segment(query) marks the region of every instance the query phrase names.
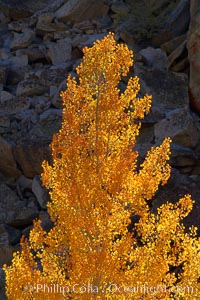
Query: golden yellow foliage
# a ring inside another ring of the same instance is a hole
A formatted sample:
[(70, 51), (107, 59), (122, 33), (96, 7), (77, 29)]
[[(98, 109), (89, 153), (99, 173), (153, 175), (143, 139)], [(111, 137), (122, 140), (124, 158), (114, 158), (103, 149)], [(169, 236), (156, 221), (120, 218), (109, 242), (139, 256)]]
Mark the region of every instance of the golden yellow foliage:
[[(42, 179), (44, 184), (50, 191), (51, 200), (48, 204), (48, 211), (55, 226), (48, 232), (44, 231), (39, 220), (34, 222), (34, 227), (28, 240), (21, 240), (22, 251), (15, 253), (11, 266), (5, 266), (7, 296), (9, 300), (88, 299), (195, 299), (200, 296), (199, 286), (200, 270), (200, 242), (196, 235), (196, 229), (192, 228), (190, 233), (185, 233), (182, 221), (192, 208), (193, 203), (190, 196), (186, 195), (175, 204), (168, 203), (159, 208), (156, 214), (151, 212), (148, 204), (160, 186), (166, 183), (170, 175), (170, 167), (168, 163), (170, 152), (170, 139), (166, 138), (160, 146), (151, 148), (142, 164), (137, 170), (137, 161), (138, 153), (133, 149), (141, 125), (139, 121), (150, 111), (152, 97), (147, 95), (142, 98), (137, 97), (140, 87), (138, 77), (130, 78), (125, 91), (121, 93), (118, 85), (122, 77), (127, 75), (133, 63), (133, 54), (126, 45), (116, 43), (111, 32), (101, 41), (96, 41), (93, 47), (84, 49), (84, 59), (77, 69), (79, 80), (68, 76), (67, 89), (61, 94), (63, 101), (63, 116), (62, 127), (58, 133), (54, 135), (51, 145), (53, 160), (53, 166), (44, 161)], [(138, 216), (138, 221), (131, 223), (132, 216)]]

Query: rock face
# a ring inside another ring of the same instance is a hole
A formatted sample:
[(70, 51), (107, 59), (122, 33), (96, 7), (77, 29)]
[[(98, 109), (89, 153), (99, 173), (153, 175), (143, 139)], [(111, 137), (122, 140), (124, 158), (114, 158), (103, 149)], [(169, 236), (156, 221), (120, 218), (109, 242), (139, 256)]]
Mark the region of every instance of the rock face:
[(32, 186), (32, 190), (37, 199), (38, 202), (41, 208), (46, 209), (46, 206), (49, 199), (49, 196), (47, 190), (43, 187), (39, 176), (37, 175), (35, 175), (33, 181)]
[(184, 33), (188, 28), (190, 16), (189, 14), (190, 4), (190, 0), (180, 0), (177, 6), (176, 7), (169, 16), (169, 17), (167, 20), (168, 25), (175, 36), (178, 36)]
[(188, 79), (186, 75), (181, 73), (176, 73), (169, 71), (164, 71), (161, 67), (161, 69), (149, 67), (148, 68), (144, 65), (136, 65), (135, 70), (135, 74), (140, 77), (141, 86), (141, 90), (143, 94), (147, 93), (152, 95), (152, 106), (151, 111), (149, 115), (146, 119), (150, 119), (155, 122), (156, 122), (163, 118), (168, 112), (172, 111), (177, 108), (189, 108), (188, 85)]
[(22, 171), (24, 175), (28, 178), (32, 178), (36, 174), (40, 174), (42, 171), (41, 163), (42, 165), (43, 160), (47, 159), (47, 160), (51, 161), (51, 154), (50, 150), (49, 145), (50, 142), (45, 141), (41, 142), (38, 140), (37, 142), (33, 140), (33, 141), (22, 140), (15, 148), (14, 151), (14, 156), (18, 165)]
[(200, 76), (200, 43), (199, 29), (200, 23), (200, 3), (195, 1), (191, 1), (191, 21), (189, 30), (188, 35), (188, 44), (187, 42), (188, 53), (190, 64), (190, 82), (189, 84), (190, 88), (191, 104), (194, 109), (200, 114), (200, 88), (199, 84)]
[(176, 109), (168, 114), (165, 119), (164, 119), (159, 122), (154, 126), (155, 130), (155, 138), (156, 142), (161, 143), (163, 139), (167, 136), (170, 136), (175, 144), (178, 144), (187, 147), (194, 148), (197, 144), (199, 140), (199, 133), (197, 128), (191, 116), (187, 110), (183, 109)]
[(16, 192), (15, 192), (6, 185), (1, 183), (0, 188), (0, 212), (1, 210), (0, 217), (0, 224), (5, 224), (17, 226), (25, 225), (29, 225), (32, 221), (38, 215), (38, 211), (36, 206), (32, 205), (32, 207), (28, 207), (26, 204), (26, 200), (24, 199), (25, 200), (20, 199)]
[(167, 56), (165, 52), (158, 48), (159, 49), (155, 49), (151, 47), (147, 47), (149, 48), (143, 49), (140, 52), (141, 56), (142, 55), (147, 66), (151, 67), (155, 69), (162, 69), (166, 70), (167, 68)]
[[(0, 299), (4, 299), (2, 282), (4, 278), (1, 269), (2, 263), (10, 263), (13, 252), (19, 248), (19, 240), (22, 234), (28, 237), (34, 218), (39, 217), (47, 231), (52, 227), (46, 208), (48, 193), (41, 184), (40, 177), (42, 170), (41, 164), (45, 159), (51, 163), (51, 151), (49, 147), (53, 134), (60, 129), (62, 118), (62, 104), (60, 92), (66, 88), (66, 79), (68, 75), (76, 76), (75, 69), (82, 59), (84, 46), (91, 47), (94, 42), (103, 38), (110, 31), (114, 31), (117, 42), (125, 42), (134, 52), (134, 66), (130, 71), (130, 76), (139, 76), (141, 87), (140, 95), (151, 94), (153, 98), (151, 112), (142, 122), (141, 130), (136, 147), (140, 154), (140, 162), (144, 159), (148, 150), (153, 146), (160, 143), (167, 135), (172, 138), (170, 163), (173, 167), (172, 176), (168, 185), (160, 193), (161, 202), (155, 197), (152, 206), (154, 210), (164, 200), (176, 201), (182, 193), (190, 193), (196, 201), (195, 211), (187, 220), (187, 224), (194, 224), (200, 227), (199, 211), (200, 181), (200, 84), (200, 5), (199, 0), (183, 0), (179, 1), (153, 0), (148, 1), (150, 17), (141, 5), (144, 1), (119, 0), (20, 0), (0, 0), (0, 11)], [(127, 82), (126, 77), (119, 86), (123, 90)], [(164, 19), (159, 18), (161, 10)]]
[(1, 267), (0, 270), (0, 296), (2, 300), (6, 300), (7, 298), (5, 296), (5, 275)]
[(48, 91), (48, 88), (40, 84), (39, 80), (37, 78), (35, 79), (26, 79), (22, 81), (21, 80), (17, 86), (16, 93), (17, 96), (28, 96), (41, 95)]
[(8, 70), (6, 66), (0, 64), (0, 84), (6, 84), (7, 74), (7, 70)]
[(1, 94), (2, 97), (1, 98), (2, 101), (0, 101), (0, 113), (5, 113), (9, 115), (14, 115), (22, 111), (26, 110), (30, 108), (30, 103), (28, 99), (24, 97), (16, 97), (13, 95), (6, 92), (6, 96), (4, 91), (2, 91)]
[(13, 151), (13, 147), (10, 143), (0, 136), (0, 172), (1, 172), (7, 176), (9, 177), (18, 178), (20, 174), (20, 171), (18, 170), (16, 162), (14, 158)]
[(104, 15), (108, 12), (109, 8), (109, 6), (104, 3), (101, 3), (104, 1), (96, 0), (81, 0), (83, 1), (75, 0), (68, 0), (60, 9), (56, 11), (55, 15), (58, 20), (65, 22), (71, 21), (74, 22), (80, 22), (85, 20), (89, 20), (102, 17)]
[(58, 42), (54, 43), (50, 43), (48, 46), (48, 55), (51, 61), (54, 65), (56, 65), (67, 62), (68, 61), (71, 59), (71, 55), (72, 49), (71, 40), (70, 38), (66, 38), (64, 39), (58, 40)]
[(14, 36), (11, 42), (10, 49), (13, 50), (22, 49), (28, 47), (34, 39), (35, 36), (34, 31), (28, 28), (26, 29), (24, 29), (22, 33), (14, 33)]

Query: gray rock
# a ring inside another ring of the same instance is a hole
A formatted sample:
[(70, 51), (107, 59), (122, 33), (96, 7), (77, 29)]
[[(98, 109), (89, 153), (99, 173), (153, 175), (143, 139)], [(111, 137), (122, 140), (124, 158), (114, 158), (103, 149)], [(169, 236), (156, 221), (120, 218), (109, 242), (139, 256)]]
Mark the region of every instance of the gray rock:
[(13, 100), (14, 96), (13, 94), (12, 96), (12, 94), (8, 92), (3, 90), (4, 91), (0, 91), (0, 103), (3, 104), (5, 102)]
[[(159, 10), (166, 6), (168, 4), (169, 0), (158, 0), (160, 1), (154, 0), (149, 0), (148, 3), (151, 8), (153, 12), (157, 10)], [(128, 0), (130, 1), (132, 0)]]
[(9, 224), (12, 226), (16, 227), (27, 226), (33, 223), (33, 220), (37, 218), (39, 214), (39, 212), (35, 204), (35, 207), (23, 207), (15, 213), (15, 218), (10, 221)]
[(11, 224), (14, 220), (15, 222), (17, 214), (19, 214), (22, 209), (26, 207), (26, 201), (22, 201), (13, 190), (6, 185), (4, 184), (0, 184), (0, 223), (7, 224)]
[(110, 16), (111, 15), (105, 15), (100, 18), (95, 20), (92, 20), (92, 24), (95, 25), (98, 30), (100, 29), (101, 30), (105, 30), (105, 28), (110, 28), (112, 25), (112, 20)]
[(151, 67), (155, 69), (167, 70), (167, 57), (166, 53), (162, 50), (158, 48), (159, 49), (155, 49), (151, 47), (149, 47), (145, 49), (142, 49), (139, 53), (142, 55), (147, 66)]
[(175, 73), (168, 71), (161, 70), (155, 69), (148, 69), (136, 63), (134, 69), (136, 75), (139, 76), (140, 80), (144, 84), (141, 84), (142, 93), (146, 93), (152, 95), (152, 110), (155, 106), (157, 110), (161, 114), (177, 108), (189, 108), (188, 83), (188, 79), (187, 75), (179, 73)]
[(74, 24), (73, 29), (74, 32), (80, 31), (88, 34), (94, 33), (95, 29), (95, 28), (92, 22), (88, 20), (87, 20)]
[(50, 87), (51, 85), (59, 86), (62, 81), (67, 78), (67, 74), (72, 67), (72, 63), (70, 62), (66, 63), (64, 63), (56, 66), (52, 66), (50, 67), (44, 68), (40, 71), (36, 73), (37, 76), (39, 80), (42, 85)]
[(30, 225), (28, 226), (24, 229), (22, 230), (22, 234), (25, 238), (29, 238), (30, 232), (33, 228), (33, 225)]
[(118, 13), (120, 14), (127, 15), (130, 10), (130, 8), (126, 3), (119, 1), (114, 2), (111, 6), (111, 9), (113, 12), (118, 14)]
[[(43, 4), (43, 8), (42, 10), (37, 12), (35, 15), (37, 15), (37, 16), (41, 14), (42, 12), (42, 14), (52, 12), (54, 13), (56, 11), (67, 1), (65, 0), (56, 0), (52, 2), (53, 1), (46, 0), (44, 0), (48, 2), (47, 3), (46, 5), (44, 1)], [(39, 3), (41, 6), (41, 0), (37, 0)]]
[(30, 11), (30, 10), (26, 5), (27, 1), (21, 0), (23, 1), (14, 0), (16, 1), (3, 1), (3, 3), (1, 3), (1, 11), (6, 13), (12, 20), (19, 20), (30, 17), (30, 16), (34, 13)]
[(135, 55), (138, 55), (139, 48), (134, 38), (133, 34), (132, 34), (124, 28), (122, 28), (124, 27), (120, 28), (120, 38), (123, 42), (127, 44), (129, 48), (130, 49), (134, 51), (135, 57), (137, 56)]
[(47, 211), (41, 211), (39, 215), (39, 219), (40, 219), (42, 223), (41, 224), (45, 231), (46, 229), (47, 233), (53, 226), (54, 228), (54, 225), (52, 221), (51, 222), (50, 217)]
[(195, 8), (194, 10), (192, 10), (190, 26), (188, 34), (188, 43), (187, 41), (188, 56), (190, 64), (190, 80), (189, 84), (190, 92), (190, 99), (191, 105), (195, 111), (199, 114), (200, 114), (200, 97), (199, 99), (200, 91), (200, 87), (199, 83), (200, 79), (200, 38), (199, 34), (200, 20), (200, 11), (198, 8), (195, 12)]
[(190, 0), (190, 14), (192, 18), (194, 14), (196, 14), (200, 7), (200, 3), (199, 0)]
[(192, 172), (188, 173), (195, 176), (200, 176), (200, 163), (199, 162), (193, 167)]
[(0, 113), (0, 135), (5, 133), (9, 132), (10, 126), (10, 119), (8, 115), (4, 113)]
[(50, 43), (47, 45), (48, 49), (48, 56), (53, 64), (56, 65), (69, 61), (71, 58), (72, 47), (71, 40), (70, 38), (64, 38), (66, 39), (59, 40), (55, 43)]
[(51, 85), (50, 88), (49, 94), (50, 98), (54, 97), (54, 96), (57, 92), (57, 87), (55, 85)]
[(9, 245), (9, 236), (7, 230), (6, 231), (6, 226), (4, 224), (0, 224), (0, 245)]
[(52, 103), (54, 107), (61, 109), (62, 107), (62, 99), (60, 95), (61, 92), (65, 90), (66, 90), (66, 79), (62, 81), (54, 94), (53, 98), (52, 99)]
[(103, 3), (99, 0), (81, 0), (83, 1), (75, 0), (70, 0), (62, 6), (56, 11), (55, 15), (58, 20), (65, 22), (71, 21), (74, 22), (81, 22), (81, 21), (93, 19), (102, 17), (103, 15), (107, 14), (108, 10), (109, 10), (109, 6)]
[(54, 13), (50, 12), (48, 13), (43, 13), (38, 16), (38, 21), (36, 26), (37, 28), (37, 25), (41, 23), (48, 24), (52, 22), (53, 22), (54, 17)]
[(43, 48), (35, 45), (29, 47), (24, 49), (20, 49), (16, 51), (16, 55), (26, 55), (28, 58), (28, 62), (30, 63), (40, 61), (47, 62), (45, 51), (44, 46)]
[(189, 63), (187, 55), (186, 56), (182, 58), (181, 56), (178, 60), (179, 61), (175, 61), (170, 68), (170, 70), (172, 70), (174, 72), (181, 72), (188, 73), (189, 71)]
[(32, 191), (36, 197), (37, 200), (39, 204), (42, 209), (46, 209), (47, 208), (46, 206), (49, 199), (49, 195), (47, 190), (42, 186), (42, 183), (39, 175), (35, 175), (33, 179), (32, 186)]
[(162, 109), (164, 108), (157, 106), (159, 105), (153, 105), (151, 108), (150, 113), (144, 117), (144, 119), (142, 121), (143, 124), (146, 124), (146, 126), (151, 126), (158, 122), (164, 118), (165, 118), (166, 114), (166, 112)]
[(62, 111), (59, 109), (49, 109), (40, 115), (40, 119), (38, 123), (30, 130), (30, 135), (36, 139), (41, 139), (42, 141), (46, 141), (50, 142), (54, 133), (58, 132), (61, 127), (62, 117)]
[(9, 245), (9, 244), (13, 245), (19, 243), (21, 235), (21, 231), (18, 229), (12, 227), (8, 225), (2, 224), (0, 224), (0, 245)]
[(52, 109), (46, 111), (40, 116), (40, 120), (33, 126), (29, 133), (25, 135), (23, 139), (16, 141), (17, 145), (14, 149), (14, 156), (17, 163), (20, 167), (24, 176), (28, 178), (33, 178), (36, 174), (41, 174), (42, 170), (42, 163), (45, 159), (51, 162), (51, 151), (49, 145), (52, 139), (53, 134), (59, 130), (61, 126), (61, 110)]
[(18, 179), (16, 183), (17, 183), (18, 186), (19, 184), (20, 189), (25, 190), (32, 190), (32, 179), (28, 178), (27, 178), (23, 175), (21, 175)]
[(46, 128), (46, 132), (48, 133), (48, 140), (41, 140), (41, 139), (37, 137), (31, 136), (31, 133), (21, 141), (20, 140), (14, 150), (14, 155), (16, 160), (22, 171), (24, 176), (28, 178), (33, 178), (36, 174), (41, 174), (42, 170), (42, 162), (45, 160), (51, 161), (51, 151), (49, 147), (52, 137), (48, 132), (48, 128)]
[(177, 59), (181, 56), (182, 56), (184, 51), (186, 51), (186, 40), (184, 41), (169, 55), (167, 59), (167, 64), (168, 68), (172, 68), (174, 64), (176, 64)]
[(26, 75), (31, 71), (32, 71), (32, 67), (29, 65), (28, 65), (24, 67), (18, 67), (13, 64), (14, 65), (10, 65), (7, 80), (7, 85), (11, 86), (15, 86), (15, 85), (19, 84), (19, 82), (23, 81)]
[(71, 37), (71, 32), (68, 30), (64, 30), (66, 31), (55, 31), (53, 34), (53, 40), (58, 40), (67, 38)]
[(1, 268), (4, 264), (9, 265), (10, 265), (12, 260), (14, 251), (14, 247), (13, 247), (9, 245), (0, 245), (0, 266)]
[(37, 21), (36, 28), (38, 34), (38, 31), (41, 35), (41, 31), (43, 33), (49, 32), (53, 32), (56, 30), (52, 28), (51, 29), (51, 24), (53, 20), (54, 16), (52, 13), (45, 13), (47, 14), (43, 14), (38, 17), (38, 23)]
[(142, 126), (141, 126), (138, 137), (137, 138), (136, 146), (138, 144), (142, 144), (146, 143), (153, 144), (154, 138), (154, 130), (153, 126), (149, 127), (145, 127), (144, 125)]
[(86, 42), (89, 38), (89, 36), (85, 34), (84, 35), (82, 34), (76, 34), (72, 39), (72, 47), (74, 48), (79, 46), (81, 44), (79, 43), (83, 43)]
[(12, 56), (12, 53), (11, 53), (9, 48), (6, 46), (7, 47), (0, 48), (0, 58), (2, 62), (2, 65), (0, 65), (1, 66), (5, 66), (3, 65), (7, 66), (8, 65), (7, 62)]
[(48, 33), (52, 33), (61, 31), (61, 32), (66, 30), (67, 29), (66, 25), (62, 23), (57, 21), (58, 22), (53, 22), (54, 14), (52, 13), (48, 13), (39, 16), (38, 21), (36, 27), (36, 31), (37, 35), (44, 36)]
[(0, 23), (1, 25), (5, 25), (5, 24), (9, 23), (10, 19), (8, 16), (4, 15), (4, 13), (0, 12)]
[(24, 67), (28, 65), (28, 56), (26, 55), (18, 55), (20, 56), (15, 56), (9, 59), (9, 64), (10, 62), (12, 69), (13, 67), (16, 68), (20, 68)]
[(82, 50), (85, 46), (90, 47), (92, 47), (95, 41), (100, 40), (102, 40), (106, 35), (106, 33), (100, 33), (98, 34), (84, 35), (80, 36), (78, 41), (77, 42), (76, 37), (73, 41), (73, 45), (74, 47), (76, 43), (78, 48), (78, 49)]
[(16, 93), (17, 96), (33, 96), (40, 95), (44, 94), (44, 93), (49, 91), (49, 88), (41, 84), (38, 78), (29, 78), (31, 79), (26, 79), (22, 81), (19, 82), (17, 86)]
[[(31, 108), (32, 106), (33, 110), (32, 114), (37, 114), (35, 121), (31, 121), (34, 123), (37, 123), (39, 119), (39, 115), (45, 111), (50, 108), (51, 103), (48, 96), (36, 96), (29, 99), (31, 103)], [(24, 117), (26, 116), (22, 116), (22, 120)]]
[[(22, 126), (26, 126), (26, 123), (29, 128), (27, 129), (30, 130), (31, 124), (32, 122), (32, 124), (36, 124), (39, 118), (37, 114), (36, 108), (35, 110), (33, 109), (26, 109), (24, 110), (19, 112), (14, 116), (16, 121), (19, 122), (20, 122), (21, 127)], [(24, 127), (19, 129), (23, 132)], [(29, 123), (29, 127), (28, 125)]]
[(5, 274), (2, 268), (0, 268), (0, 299), (3, 300), (7, 300), (7, 298), (5, 294)]
[(35, 26), (37, 21), (37, 17), (35, 16), (31, 16), (30, 18), (20, 19), (22, 20), (13, 21), (8, 24), (8, 30), (10, 31), (19, 32), (19, 33), (23, 31), (24, 29), (29, 27), (30, 28), (34, 27)]
[(21, 1), (25, 6), (26, 4), (27, 9), (34, 13), (34, 16), (40, 15), (41, 13), (45, 13), (47, 9), (47, 11), (51, 10), (51, 6), (55, 7), (62, 4), (63, 0), (56, 0), (52, 2), (53, 1), (45, 0), (36, 0), (32, 1), (22, 0)]
[(58, 119), (61, 119), (62, 117), (62, 110), (60, 109), (50, 109), (46, 111), (40, 115), (40, 120), (45, 123), (50, 123), (48, 122), (54, 121)]
[(31, 44), (35, 37), (35, 35), (34, 31), (28, 28), (26, 28), (23, 33), (14, 33), (14, 36), (10, 46), (11, 49), (14, 50), (25, 48), (29, 46)]
[[(167, 20), (163, 22), (162, 29), (153, 35), (152, 39), (152, 43), (153, 45), (158, 47), (164, 43), (167, 42), (173, 38), (186, 33), (188, 29), (189, 25), (190, 16), (189, 13), (190, 0), (180, 0), (172, 11), (165, 11), (165, 7), (163, 8), (164, 10), (164, 15), (166, 16)], [(168, 3), (169, 5), (169, 1), (167, 1)]]
[(199, 132), (192, 117), (188, 110), (184, 109), (176, 109), (170, 113), (167, 117), (159, 122), (154, 126), (155, 130), (155, 139), (156, 143), (161, 143), (164, 138), (167, 137), (171, 137), (173, 142), (180, 145), (191, 148), (193, 148), (197, 145), (200, 135), (199, 137)]
[(0, 136), (0, 172), (4, 174), (6, 176), (8, 176), (12, 178), (16, 178), (20, 176), (20, 172), (17, 167), (16, 161), (15, 161), (13, 153), (13, 149), (12, 144), (10, 144), (7, 140)]
[(145, 159), (147, 152), (148, 151), (149, 151), (154, 144), (154, 138), (155, 140), (154, 132), (154, 128), (153, 126), (149, 127), (143, 127), (143, 125), (140, 131), (139, 135), (136, 140), (136, 144), (134, 148), (134, 151), (138, 151), (139, 152), (138, 163), (140, 164)]
[(172, 32), (174, 36), (177, 36), (182, 34), (186, 32), (189, 26), (190, 14), (189, 15), (190, 0), (181, 0), (176, 7), (169, 16), (167, 21), (167, 25), (165, 26), (168, 26)]
[(168, 55), (170, 54), (176, 49), (187, 39), (187, 35), (185, 34), (178, 36), (172, 39), (161, 45), (161, 49), (163, 49), (167, 54)]
[(0, 65), (0, 84), (4, 84), (2, 85), (6, 84), (7, 77), (8, 71), (8, 70), (7, 66)]
[(7, 97), (10, 96), (10, 99), (5, 100), (5, 96), (3, 99), (3, 101), (0, 101), (0, 113), (13, 114), (15, 114), (27, 109), (30, 107), (30, 103), (28, 99), (24, 97), (13, 97), (11, 98), (12, 95), (10, 94), (11, 95), (7, 95)]
[(197, 163), (197, 157), (195, 153), (192, 149), (179, 145), (172, 143), (170, 149), (171, 147), (171, 153), (172, 151), (170, 158), (170, 165), (177, 168), (177, 167), (181, 170), (180, 168), (191, 166), (195, 166)]

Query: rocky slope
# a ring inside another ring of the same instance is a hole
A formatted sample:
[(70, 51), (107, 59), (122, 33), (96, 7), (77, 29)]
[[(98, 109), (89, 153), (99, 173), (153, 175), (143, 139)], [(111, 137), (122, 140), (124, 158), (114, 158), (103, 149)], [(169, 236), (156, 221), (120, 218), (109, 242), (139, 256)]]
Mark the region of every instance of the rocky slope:
[[(44, 159), (51, 161), (51, 155), (49, 147), (53, 134), (59, 130), (61, 123), (62, 105), (59, 93), (65, 88), (67, 74), (75, 75), (75, 70), (83, 55), (82, 50), (84, 46), (91, 46), (96, 39), (101, 39), (110, 31), (114, 31), (117, 41), (126, 43), (135, 53), (135, 64), (130, 75), (139, 75), (141, 84), (141, 94), (149, 93), (153, 95), (153, 103), (150, 115), (145, 118), (136, 148), (140, 153), (142, 160), (150, 147), (161, 142), (166, 135), (173, 139), (171, 162), (173, 168), (172, 177), (152, 203), (153, 210), (166, 200), (176, 201), (183, 194), (190, 193), (196, 202), (194, 211), (186, 220), (187, 226), (194, 224), (200, 226), (199, 212), (200, 208), (200, 94), (199, 78), (200, 74), (199, 19), (200, 4), (198, 0), (148, 1), (149, 6), (145, 6), (145, 1), (135, 1), (109, 0), (62, 0), (6, 1), (0, 0), (0, 192), (0, 267), (5, 263), (10, 263), (13, 251), (19, 248), (19, 241), (22, 234), (28, 236), (34, 218), (41, 218), (46, 229), (52, 226), (46, 211), (46, 205), (49, 195), (40, 183), (41, 164)], [(0, 299), (3, 299), (3, 272), (0, 270)], [(126, 78), (121, 85), (122, 90), (126, 82)]]

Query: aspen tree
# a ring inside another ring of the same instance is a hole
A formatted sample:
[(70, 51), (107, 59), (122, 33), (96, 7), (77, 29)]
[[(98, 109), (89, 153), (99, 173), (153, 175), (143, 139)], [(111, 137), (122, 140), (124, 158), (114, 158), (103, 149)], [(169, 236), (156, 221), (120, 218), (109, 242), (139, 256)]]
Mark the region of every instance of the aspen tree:
[[(166, 138), (161, 145), (150, 149), (143, 163), (138, 167), (137, 161), (138, 155), (134, 148), (141, 124), (141, 121), (150, 110), (151, 104), (151, 96), (137, 97), (140, 90), (139, 78), (135, 77), (129, 78), (125, 91), (121, 93), (119, 86), (122, 77), (127, 75), (130, 68), (133, 64), (133, 53), (125, 44), (116, 44), (113, 33), (109, 33), (103, 40), (95, 42), (92, 48), (83, 48), (84, 58), (77, 68), (78, 80), (69, 76), (67, 82), (67, 90), (61, 93), (63, 104), (62, 127), (54, 136), (51, 144), (53, 165), (43, 162), (42, 182), (50, 191), (51, 200), (48, 204), (48, 212), (55, 226), (47, 232), (43, 229), (39, 220), (35, 220), (29, 238), (21, 240), (21, 251), (14, 254), (11, 266), (4, 266), (6, 277), (6, 292), (9, 300), (88, 299), (197, 299), (200, 295), (199, 287), (200, 269), (200, 242), (196, 234), (196, 228), (191, 228), (190, 233), (186, 233), (182, 221), (192, 209), (193, 202), (190, 196), (186, 195), (175, 204), (167, 203), (161, 206), (155, 214), (151, 212), (148, 204), (160, 187), (166, 183), (170, 176), (170, 167), (168, 162), (170, 154), (170, 139)], [(138, 216), (138, 221), (132, 223), (133, 216)], [(191, 290), (185, 289), (191, 286)]]

